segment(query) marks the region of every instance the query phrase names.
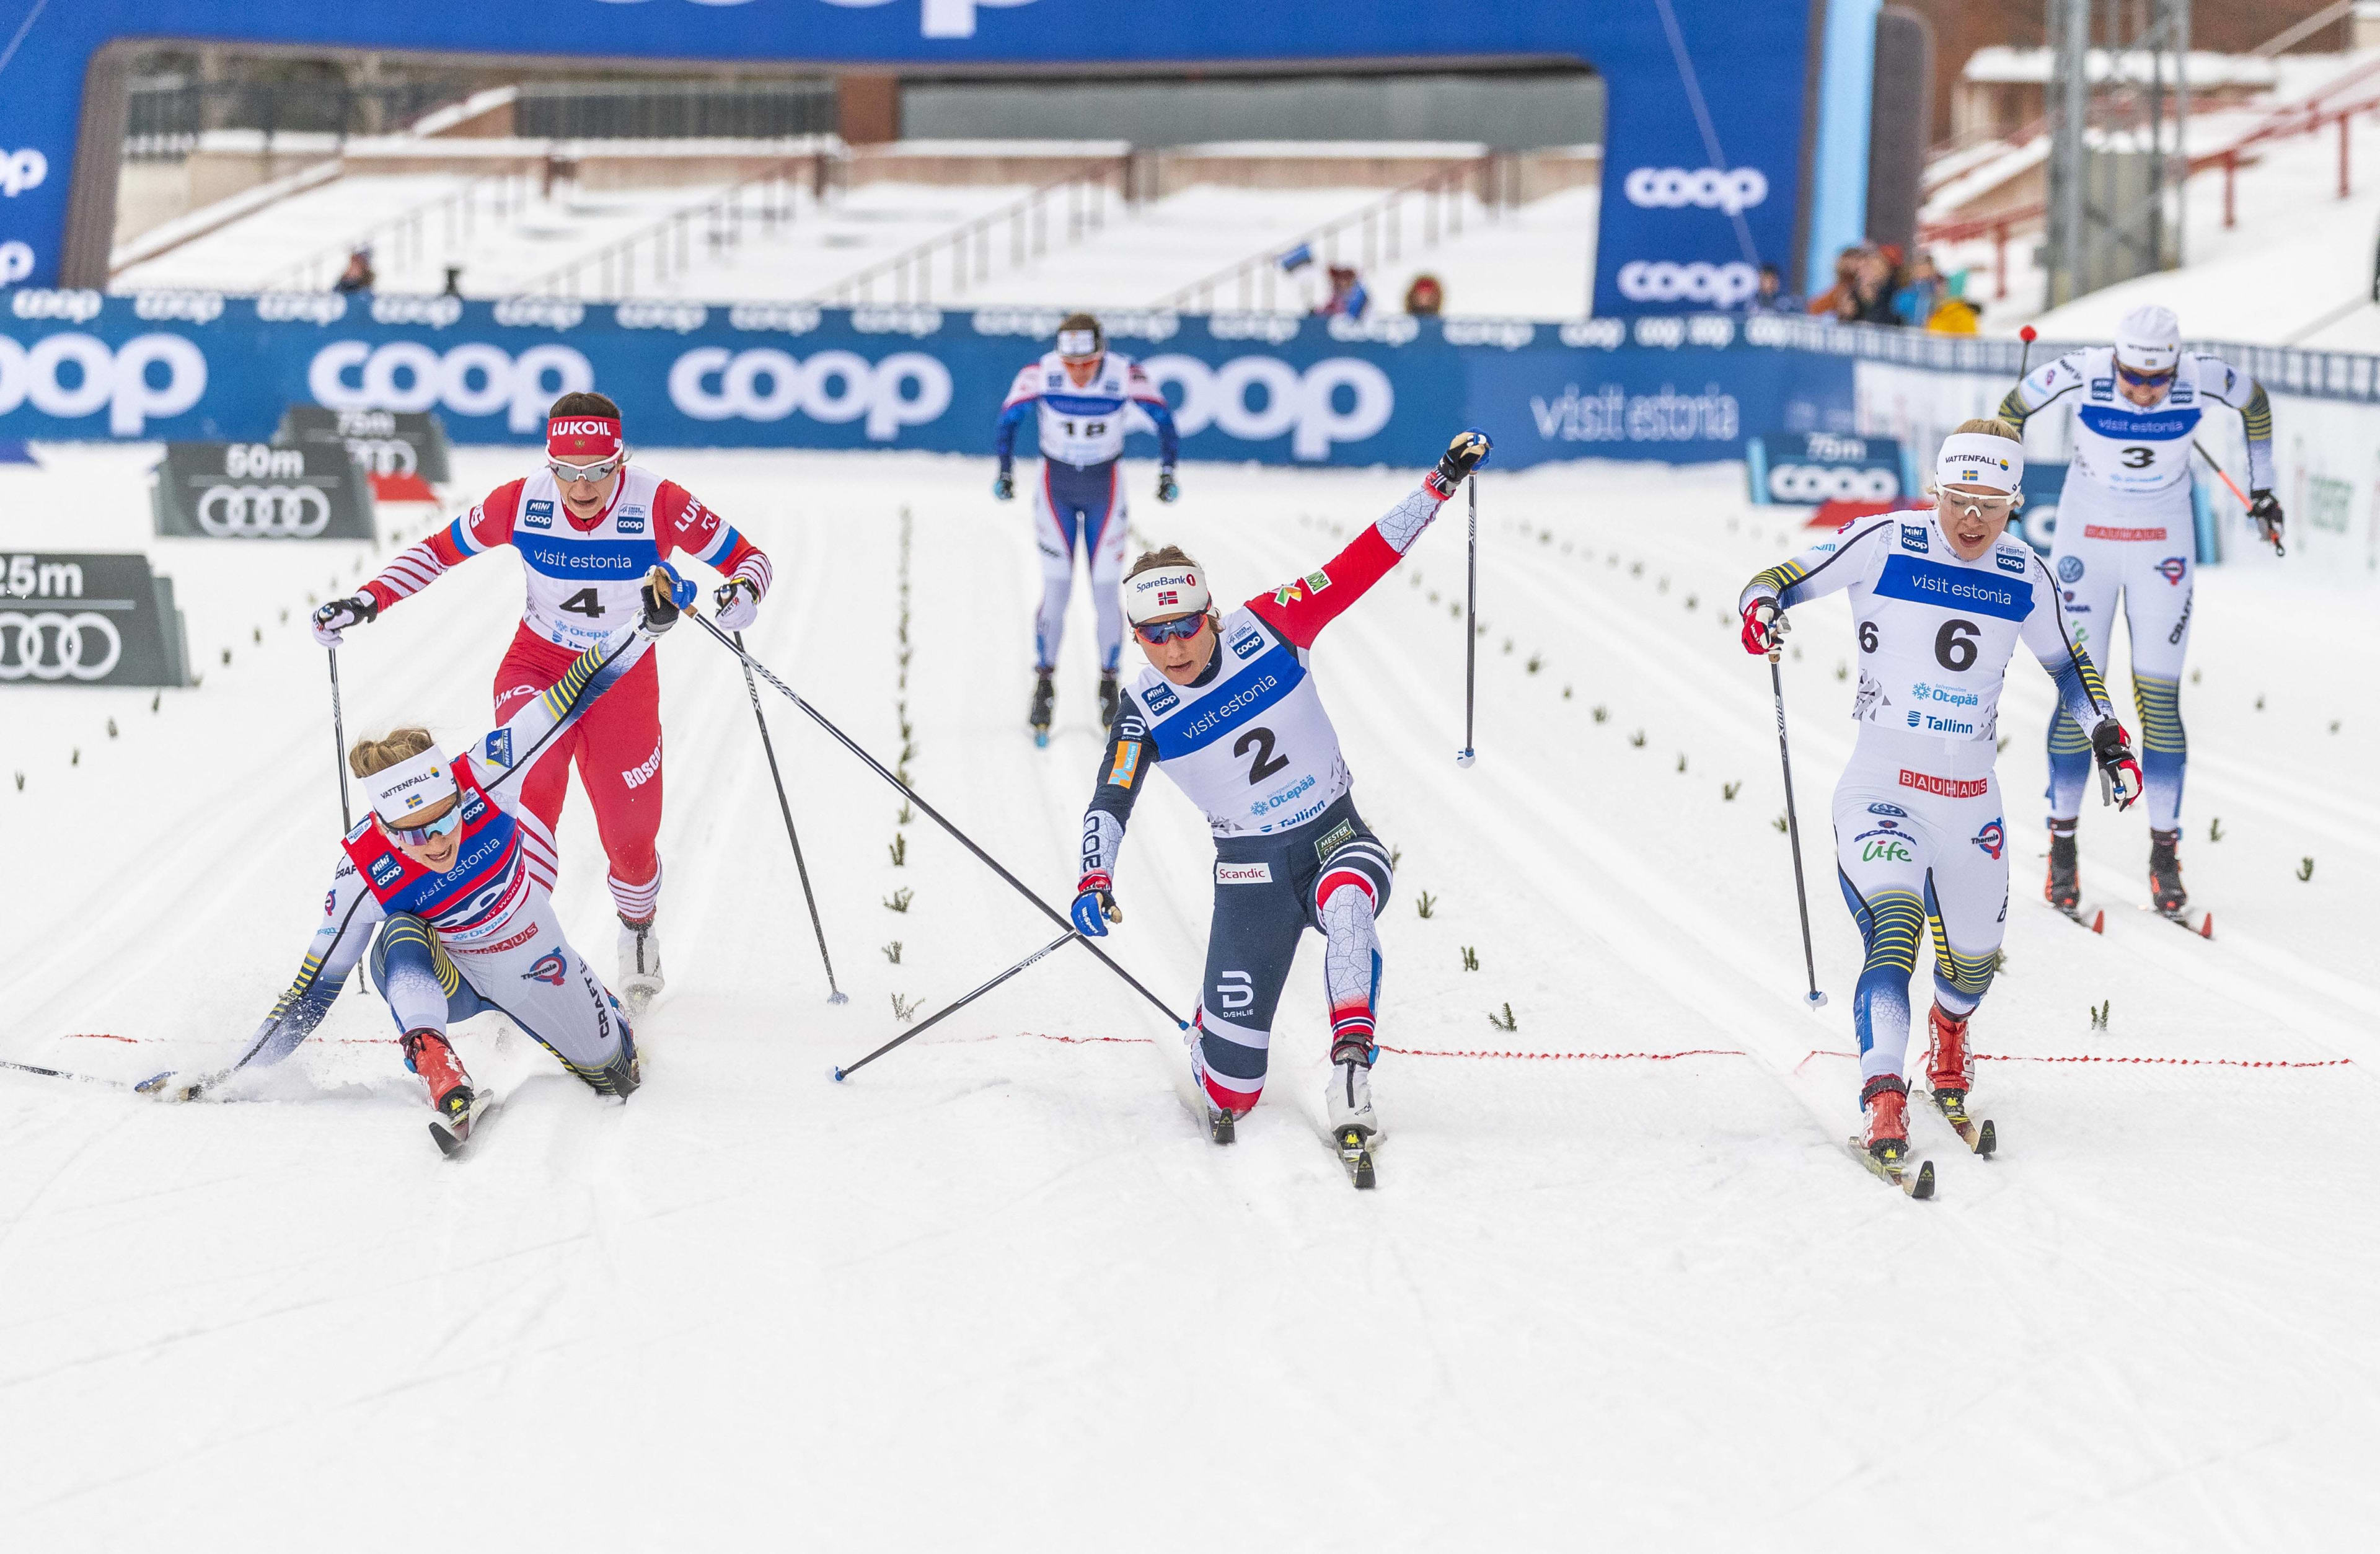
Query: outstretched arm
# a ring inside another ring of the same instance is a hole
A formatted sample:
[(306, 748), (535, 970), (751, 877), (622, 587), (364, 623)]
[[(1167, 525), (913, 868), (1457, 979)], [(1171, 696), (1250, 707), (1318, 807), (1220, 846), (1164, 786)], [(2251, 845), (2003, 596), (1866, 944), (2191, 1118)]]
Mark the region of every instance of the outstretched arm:
[(1817, 543), (1788, 560), (1755, 574), (1738, 597), (1744, 650), (1756, 655), (1778, 651), (1783, 632), (1782, 613), (1798, 603), (1839, 591), (1862, 577), (1876, 562), (1878, 549), (1888, 542), (1888, 532), (1896, 520), (1888, 515), (1864, 521), (1864, 525)]
[(252, 1063), (275, 1063), (290, 1054), (334, 1006), (348, 976), (361, 957), (383, 912), (351, 860), (342, 855), (326, 898), (324, 917), (312, 938), (296, 977), (276, 1002), (245, 1050), (253, 1051)]
[(1099, 783), (1085, 814), (1075, 921), (1087, 934), (1104, 934), (1103, 910), (1111, 905), (1112, 879), (1126, 825), (1146, 777), (1156, 769), (1159, 754), (1136, 694), (1126, 691), (1100, 762)]
[(2242, 417), (2249, 463), (2249, 484), (2252, 492), (2270, 492), (2276, 483), (2272, 447), (2272, 418), (2268, 395), (2261, 383), (2220, 358), (2201, 353), (2198, 357), (2198, 380), (2201, 394), (2238, 409)]
[(2002, 402), (1998, 414), (2022, 435), (2028, 418), (2045, 409), (2058, 399), (2083, 387), (2085, 378), (2080, 352), (2074, 352), (2049, 361), (2015, 385)]
[(661, 557), (666, 562), (674, 552), (684, 552), (721, 573), (725, 580), (713, 591), (719, 625), (730, 632), (743, 630), (751, 624), (773, 577), (769, 557), (741, 533), (676, 483), (664, 480), (656, 491), (653, 514)]
[(1002, 471), (1013, 464), (1014, 442), (1018, 427), (1037, 411), (1040, 391), (1040, 369), (1037, 363), (1021, 370), (1014, 380), (1002, 407), (995, 429), (995, 452)]
[(471, 510), (404, 552), (363, 587), (382, 610), (426, 587), (445, 571), (488, 550), (511, 543), (515, 518), (525, 481), (515, 480), (496, 489)]
[(1155, 427), (1160, 444), (1160, 467), (1168, 471), (1177, 464), (1180, 445), (1179, 433), (1169, 406), (1162, 394), (1147, 377), (1142, 368), (1135, 363), (1127, 375), (1131, 402), (1148, 417)]
[(2021, 629), (2022, 638), (2054, 681), (2062, 708), (2086, 734), (2116, 716), (2099, 671), (2085, 650), (2076, 642), (2065, 620), (2058, 587), (2046, 564), (2035, 555), (2030, 572), (2035, 601)]
[(594, 700), (625, 676), (659, 636), (675, 623), (678, 612), (674, 602), (665, 612), (655, 611), (650, 584), (647, 585), (646, 607), (638, 622), (623, 626), (582, 652), (553, 686), (527, 704), (476, 745), (474, 761), (483, 775), (483, 785), (509, 810), (518, 799), (503, 795), (499, 785), (532, 765), (543, 749), (576, 722)]
[(1490, 443), (1485, 433), (1472, 429), (1457, 435), (1435, 469), (1422, 483), (1320, 568), (1247, 601), (1245, 606), (1299, 649), (1311, 647), (1322, 629), (1385, 577), (1412, 547), (1458, 486), (1488, 456)]

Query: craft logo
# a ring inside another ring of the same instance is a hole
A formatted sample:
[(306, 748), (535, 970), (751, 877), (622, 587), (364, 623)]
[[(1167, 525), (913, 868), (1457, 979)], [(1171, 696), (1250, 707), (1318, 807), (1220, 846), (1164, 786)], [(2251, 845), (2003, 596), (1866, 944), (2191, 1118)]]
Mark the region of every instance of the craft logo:
[(525, 972), (521, 974), (521, 979), (540, 981), (556, 988), (564, 985), (567, 964), (559, 951), (549, 951), (542, 955)]
[(2154, 570), (2165, 578), (2169, 585), (2179, 587), (2186, 573), (2187, 564), (2185, 558), (2179, 556), (2169, 556), (2156, 564)]
[(2002, 856), (2005, 842), (2005, 834), (2002, 819), (1996, 818), (1985, 825), (1970, 840), (1995, 861)]

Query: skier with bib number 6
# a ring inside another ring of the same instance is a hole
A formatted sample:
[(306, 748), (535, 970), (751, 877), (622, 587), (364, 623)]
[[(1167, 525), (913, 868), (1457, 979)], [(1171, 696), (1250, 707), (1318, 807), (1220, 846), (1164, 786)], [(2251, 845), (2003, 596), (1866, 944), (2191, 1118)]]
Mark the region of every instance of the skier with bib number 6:
[(1832, 800), (1840, 888), (1866, 947), (1854, 1001), (1867, 1152), (1896, 1182), (1909, 1149), (1904, 1065), (1911, 1027), (1909, 991), (1922, 938), (1932, 931), (1935, 998), (1929, 1014), (1927, 1082), (1935, 1105), (1964, 1134), (1973, 1066), (1967, 1025), (1996, 973), (2008, 902), (2007, 833), (1995, 767), (1998, 707), (2010, 658), (2021, 641), (2053, 678), (2062, 710), (2090, 731), (2090, 745), (2125, 807), (2141, 793), (2141, 771), (2092, 660), (2068, 626), (2049, 568), (2025, 542), (2004, 532), (2020, 500), (2023, 450), (2012, 428), (1996, 419), (1971, 419), (1945, 439), (1936, 462), (1936, 508), (1857, 519), (1836, 537), (1753, 577), (1738, 601), (1746, 651), (1769, 654), (1785, 630), (1785, 610), (1849, 589), (1862, 673), (1853, 710), (1859, 736)]
[[(468, 513), (400, 554), (355, 596), (324, 604), (312, 617), (317, 641), (335, 648), (345, 628), (369, 622), (471, 557), (506, 544), (518, 551), (528, 581), (525, 613), (494, 680), (494, 717), (499, 723), (557, 684), (583, 651), (637, 615), (638, 589), (649, 570), (682, 551), (725, 576), (714, 592), (715, 622), (729, 632), (749, 626), (772, 578), (767, 555), (679, 485), (630, 464), (617, 406), (602, 394), (563, 395), (549, 412), (546, 469), (498, 487)], [(548, 749), (521, 789), (528, 824), (524, 841), (550, 876), (557, 866), (553, 842), (574, 759), (610, 864), (607, 881), (621, 924), (617, 953), (623, 998), (640, 1014), (665, 985), (656, 919), (662, 871), (655, 844), (662, 815), (662, 746), (656, 662), (648, 655), (604, 702)]]
[(1458, 434), (1425, 482), (1323, 565), (1225, 613), (1215, 607), (1205, 570), (1175, 546), (1144, 554), (1123, 578), (1123, 607), (1148, 664), (1123, 692), (1085, 820), (1074, 923), (1087, 936), (1102, 936), (1120, 918), (1113, 880), (1124, 830), (1148, 772), (1160, 766), (1206, 814), (1216, 843), (1212, 917), (1202, 995), (1191, 1032), (1191, 1065), (1215, 1141), (1227, 1144), (1263, 1090), (1276, 1004), (1305, 929), (1323, 935), (1332, 1030), (1327, 1113), (1331, 1135), (1360, 1187), (1372, 1184), (1369, 1142), (1379, 1131), (1369, 1089), (1382, 959), (1375, 921), (1391, 889), (1390, 856), (1354, 809), (1349, 771), (1308, 662), (1318, 634), (1392, 569), (1489, 451), (1489, 438), (1475, 430)]

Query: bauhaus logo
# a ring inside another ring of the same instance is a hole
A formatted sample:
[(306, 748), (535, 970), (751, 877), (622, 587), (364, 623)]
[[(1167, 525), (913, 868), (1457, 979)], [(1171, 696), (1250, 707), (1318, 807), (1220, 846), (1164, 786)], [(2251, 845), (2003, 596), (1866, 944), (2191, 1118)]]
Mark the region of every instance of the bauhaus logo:
[(586, 355), (559, 343), (532, 346), (516, 355), (484, 341), (461, 344), (443, 352), (419, 341), (399, 341), (377, 346), (357, 340), (342, 340), (324, 346), (311, 358), (307, 385), (318, 404), (338, 410), (381, 409), (418, 413), (440, 407), (465, 418), (504, 415), (509, 431), (525, 434), (543, 428), (549, 405), (561, 395), (592, 389), (595, 374)]
[(1757, 167), (1719, 168), (1638, 167), (1623, 179), (1623, 193), (1631, 204), (1643, 208), (1695, 208), (1723, 211), (1731, 215), (1764, 202), (1769, 190), (1768, 179)]

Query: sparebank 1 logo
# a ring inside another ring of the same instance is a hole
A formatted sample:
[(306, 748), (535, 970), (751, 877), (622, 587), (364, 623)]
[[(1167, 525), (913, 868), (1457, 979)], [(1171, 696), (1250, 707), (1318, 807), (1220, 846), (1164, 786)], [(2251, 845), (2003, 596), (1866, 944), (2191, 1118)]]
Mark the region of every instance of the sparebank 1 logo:
[[(921, 0), (921, 35), (928, 38), (972, 38), (977, 32), (977, 13), (979, 8), (1008, 8), (1032, 4), (1034, 0)], [(851, 9), (870, 9), (893, 3), (897, 0), (824, 0), (825, 4)], [(749, 4), (752, 0), (692, 0), (698, 5), (723, 6)], [(645, 0), (603, 0), (609, 4), (640, 4)]]

